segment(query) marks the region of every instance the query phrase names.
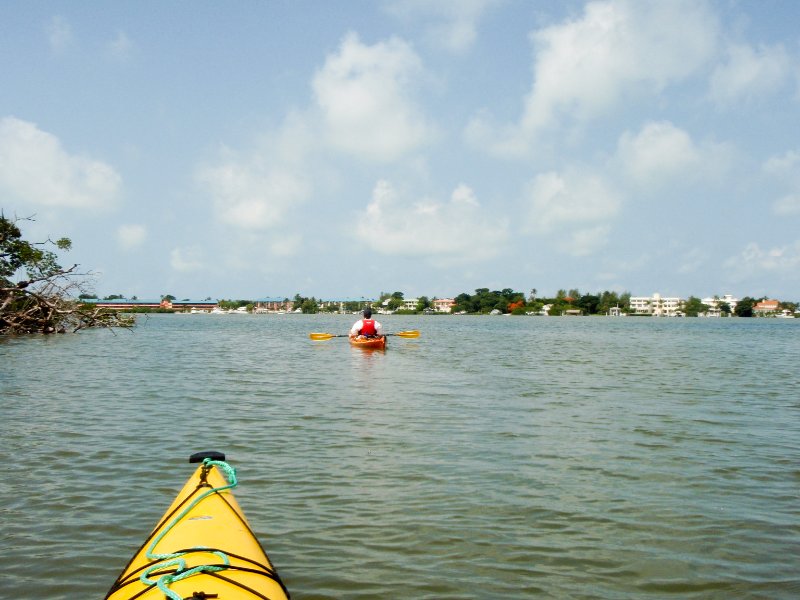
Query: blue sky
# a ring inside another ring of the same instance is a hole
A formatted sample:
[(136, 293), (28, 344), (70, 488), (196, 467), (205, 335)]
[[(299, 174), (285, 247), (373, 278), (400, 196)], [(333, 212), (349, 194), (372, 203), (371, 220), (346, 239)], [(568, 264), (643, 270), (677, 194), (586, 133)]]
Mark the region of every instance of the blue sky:
[(37, 216), (24, 230), (29, 238), (70, 236), (74, 247), (61, 261), (97, 273), (96, 292), (149, 298), (169, 294), (182, 298), (246, 298), (305, 295), (327, 298), (377, 296), (381, 291), (444, 297), (484, 287), (554, 294), (559, 289), (631, 291), (634, 295), (760, 295), (800, 301), (800, 3), (793, 1), (566, 1), (505, 0), (287, 1), (265, 2), (8, 2), (0, 4), (0, 204), (6, 216)]

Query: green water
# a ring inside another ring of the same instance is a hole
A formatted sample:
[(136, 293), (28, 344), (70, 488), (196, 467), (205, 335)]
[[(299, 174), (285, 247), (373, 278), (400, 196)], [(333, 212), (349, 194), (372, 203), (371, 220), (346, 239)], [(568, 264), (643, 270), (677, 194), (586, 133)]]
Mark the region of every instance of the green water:
[(310, 342), (309, 331), (345, 333), (354, 317), (310, 315), (157, 315), (141, 321), (134, 333), (93, 331), (71, 336), (0, 339), (0, 416), (4, 454), (0, 470), (0, 599), (101, 598), (192, 471), (186, 460), (194, 450), (223, 450), (239, 473), (238, 501), (295, 599), (630, 598), (800, 598), (800, 320), (447, 317), (384, 317), (384, 330), (420, 329), (419, 340), (392, 338), (386, 353), (351, 349), (344, 339)]

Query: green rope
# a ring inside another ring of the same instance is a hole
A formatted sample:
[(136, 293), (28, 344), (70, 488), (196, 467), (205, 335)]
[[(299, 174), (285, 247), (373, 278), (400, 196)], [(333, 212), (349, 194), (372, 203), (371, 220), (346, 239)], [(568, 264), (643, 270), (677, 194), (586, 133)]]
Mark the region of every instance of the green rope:
[[(213, 466), (220, 467), (228, 481), (228, 485), (210, 489), (201, 494), (173, 519), (152, 541), (146, 551), (146, 559), (160, 561), (144, 570), (140, 576), (140, 581), (147, 586), (155, 585), (171, 600), (182, 600), (181, 596), (167, 588), (173, 583), (192, 576), (202, 572), (215, 572), (225, 570), (230, 563), (228, 557), (223, 552), (215, 550), (208, 552), (220, 557), (225, 566), (201, 565), (186, 570), (186, 562), (183, 557), (190, 552), (185, 551), (163, 554), (155, 552), (155, 547), (173, 527), (204, 499), (212, 494), (236, 487), (238, 483), (234, 468), (225, 461), (216, 461), (206, 458), (203, 462), (203, 468), (209, 469)], [(176, 566), (176, 572), (172, 574), (164, 574), (156, 580), (148, 578), (152, 572), (172, 566)], [(209, 550), (203, 547), (196, 547), (191, 550)]]

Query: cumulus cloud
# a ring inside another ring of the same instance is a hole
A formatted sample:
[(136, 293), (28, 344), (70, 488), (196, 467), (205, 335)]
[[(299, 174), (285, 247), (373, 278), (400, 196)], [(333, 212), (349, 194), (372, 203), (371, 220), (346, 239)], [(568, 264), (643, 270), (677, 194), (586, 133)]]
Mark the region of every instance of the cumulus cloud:
[(147, 231), (145, 227), (138, 224), (128, 224), (122, 225), (117, 229), (117, 239), (120, 246), (125, 249), (132, 249), (141, 246), (147, 238)]
[(83, 156), (70, 154), (65, 150), (57, 137), (38, 128), (35, 124), (12, 117), (0, 118), (0, 189), (19, 201), (37, 205), (54, 207), (89, 208), (102, 207), (113, 203), (116, 199), (122, 179), (113, 168), (104, 162)]
[(790, 191), (773, 202), (772, 207), (773, 213), (780, 216), (792, 216), (800, 214), (800, 152), (789, 151), (784, 154), (771, 157), (764, 163), (763, 170), (773, 181), (777, 181), (779, 185), (785, 185)]
[(621, 205), (621, 198), (602, 177), (592, 174), (583, 174), (573, 171), (564, 174), (549, 172), (538, 175), (528, 186), (525, 201), (527, 215), (526, 230), (535, 233), (549, 233), (561, 228), (595, 223), (608, 220), (616, 215)]
[(395, 16), (407, 19), (415, 19), (420, 18), (425, 20), (427, 36), (433, 43), (439, 45), (456, 54), (463, 53), (473, 45), (477, 36), (477, 26), (480, 19), (488, 9), (499, 4), (498, 0), (438, 0), (434, 3), (427, 0), (397, 0), (388, 6), (389, 12)]
[[(539, 133), (556, 128), (567, 120), (586, 121), (607, 113), (628, 96), (643, 93), (656, 94), (669, 85), (683, 80), (696, 72), (712, 58), (717, 42), (718, 23), (703, 3), (687, 0), (671, 2), (639, 2), (632, 0), (609, 0), (588, 3), (579, 18), (534, 31), (530, 36), (535, 50), (533, 86), (524, 101), (523, 113), (514, 135), (500, 148), (506, 151), (521, 150)], [(493, 143), (491, 137), (506, 137), (514, 128), (493, 126), (485, 115), (479, 115), (467, 126), (468, 139), (474, 142)]]
[(695, 180), (701, 176), (712, 177), (726, 170), (730, 160), (730, 152), (726, 145), (709, 142), (696, 143), (687, 132), (666, 121), (646, 123), (638, 133), (625, 132), (619, 139), (617, 153), (617, 160), (621, 168), (630, 178), (638, 183), (650, 186), (663, 183), (669, 180)]
[(422, 71), (421, 61), (410, 45), (396, 38), (370, 46), (361, 43), (357, 35), (351, 32), (344, 38), (337, 53), (328, 56), (323, 67), (315, 74), (312, 84), (317, 105), (322, 112), (327, 142), (333, 147), (363, 159), (382, 161), (394, 160), (428, 142), (434, 134), (434, 128), (427, 120), (413, 97), (412, 91), (414, 80)]
[(309, 193), (309, 187), (304, 178), (290, 171), (267, 167), (258, 161), (250, 164), (241, 164), (233, 162), (203, 169), (198, 173), (198, 179), (212, 196), (216, 213), (225, 223), (242, 229), (257, 230), (275, 227), (281, 223), (289, 209), (306, 200)]
[(220, 221), (245, 231), (256, 232), (272, 229), (283, 224), (289, 212), (307, 201), (312, 189), (311, 178), (308, 174), (311, 169), (308, 163), (309, 148), (313, 146), (315, 135), (305, 117), (295, 113), (290, 113), (280, 128), (263, 135), (251, 150), (238, 152), (226, 147), (221, 149), (219, 157), (196, 170), (195, 177), (198, 184), (211, 199), (215, 213)]
[(791, 276), (796, 278), (800, 264), (800, 240), (791, 244), (763, 250), (757, 243), (749, 243), (740, 254), (726, 261), (725, 266), (730, 270), (736, 272), (741, 278), (765, 273), (776, 274), (781, 274), (785, 277)]
[(180, 272), (195, 272), (200, 270), (204, 267), (205, 259), (202, 250), (194, 245), (189, 247), (177, 247), (172, 250), (170, 254), (170, 264), (173, 269)]
[(581, 19), (535, 31), (531, 37), (536, 48), (535, 83), (526, 103), (523, 126), (534, 130), (548, 125), (564, 111), (582, 118), (593, 117), (604, 112), (617, 103), (628, 87), (637, 86), (658, 90), (693, 73), (712, 56), (716, 24), (700, 3), (691, 0), (683, 2), (638, 2), (631, 0), (588, 3)]
[(800, 194), (790, 194), (777, 199), (773, 205), (773, 212), (778, 215), (783, 216), (789, 216), (800, 215)]
[(765, 162), (764, 167), (765, 172), (776, 175), (784, 175), (797, 173), (800, 169), (800, 152), (792, 151), (785, 152), (785, 154), (771, 157)]
[(366, 217), (360, 222), (357, 232), (363, 242), (380, 253), (394, 256), (423, 257), (438, 265), (461, 263), (488, 259), (496, 255), (508, 237), (508, 224), (487, 214), (482, 209), (472, 189), (462, 183), (455, 189), (447, 202), (424, 200), (414, 202), (402, 197), (400, 192), (388, 181), (382, 180), (375, 185), (371, 203), (367, 206)]
[(784, 47), (780, 45), (770, 46), (763, 45), (756, 48), (748, 45), (731, 45), (728, 50), (726, 62), (718, 66), (713, 72), (710, 83), (710, 96), (719, 104), (728, 104), (738, 100), (748, 100), (774, 92), (788, 80), (791, 74), (791, 61)]
[(642, 181), (650, 181), (654, 178), (666, 177), (680, 173), (697, 166), (700, 161), (700, 154), (688, 133), (667, 122), (646, 124), (639, 133), (634, 135), (629, 132), (623, 134), (618, 143), (618, 155), (633, 178)]

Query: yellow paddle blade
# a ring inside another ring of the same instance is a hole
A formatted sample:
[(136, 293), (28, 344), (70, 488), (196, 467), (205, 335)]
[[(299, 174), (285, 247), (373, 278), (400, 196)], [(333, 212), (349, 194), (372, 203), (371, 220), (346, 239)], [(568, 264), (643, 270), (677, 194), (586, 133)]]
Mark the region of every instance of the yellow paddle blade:
[(310, 333), (309, 335), (310, 339), (315, 340), (323, 341), (324, 340), (328, 340), (334, 337), (337, 337), (332, 334), (326, 333)]
[(420, 337), (420, 332), (417, 330), (410, 330), (408, 331), (402, 331), (395, 334), (394, 335), (405, 338), (416, 338)]

